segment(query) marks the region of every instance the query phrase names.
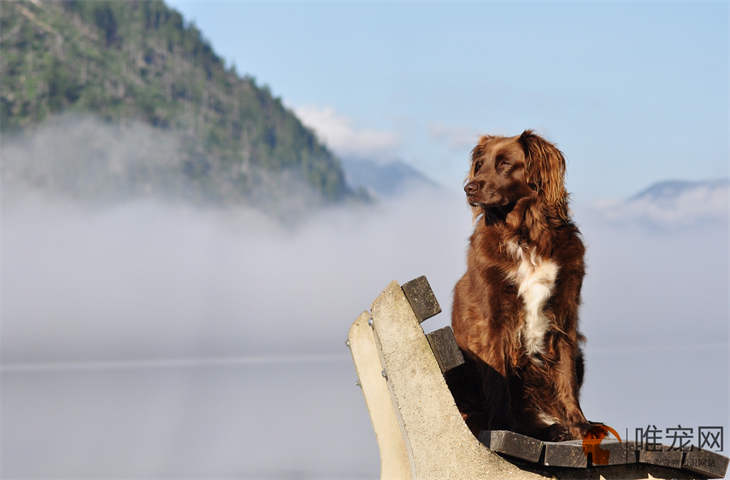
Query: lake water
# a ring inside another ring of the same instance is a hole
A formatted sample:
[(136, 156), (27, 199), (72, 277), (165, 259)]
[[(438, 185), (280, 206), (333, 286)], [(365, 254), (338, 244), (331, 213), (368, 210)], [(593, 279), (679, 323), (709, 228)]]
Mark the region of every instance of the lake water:
[[(377, 445), (348, 354), (271, 361), (266, 359), (92, 364), (5, 368), (2, 373), (2, 473), (4, 477), (183, 478), (377, 478), (379, 470)], [(727, 430), (728, 408), (727, 345), (721, 344), (681, 349), (657, 346), (623, 351), (588, 349), (586, 382), (581, 400), (587, 417), (609, 423), (622, 434), (650, 423), (661, 429), (678, 426), (697, 428), (701, 425), (721, 425)]]

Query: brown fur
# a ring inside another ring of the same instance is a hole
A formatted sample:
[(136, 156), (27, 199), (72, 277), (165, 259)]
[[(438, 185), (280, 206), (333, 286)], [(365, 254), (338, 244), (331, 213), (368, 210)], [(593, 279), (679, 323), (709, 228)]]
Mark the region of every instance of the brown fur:
[[(455, 286), (452, 319), (452, 325), (457, 342), (468, 358), (467, 382), (479, 382), (476, 386), (462, 385), (463, 395), (454, 395), (472, 430), (493, 429), (509, 429), (550, 440), (580, 438), (590, 427), (580, 408), (578, 397), (583, 375), (582, 338), (578, 331), (578, 310), (584, 270), (584, 248), (579, 231), (568, 215), (568, 195), (564, 186), (565, 159), (556, 147), (529, 130), (516, 137), (483, 136), (473, 150), (471, 170), (464, 188), (476, 219), (467, 257), (467, 271)], [(508, 273), (517, 269), (517, 259), (507, 251), (510, 243), (520, 245), (527, 253), (533, 249), (538, 257), (551, 260), (559, 267), (552, 293), (541, 311), (550, 321), (543, 341), (544, 351), (530, 358), (522, 343), (522, 329), (524, 325), (524, 303)], [(540, 418), (539, 413), (553, 417), (558, 422), (552, 425)]]

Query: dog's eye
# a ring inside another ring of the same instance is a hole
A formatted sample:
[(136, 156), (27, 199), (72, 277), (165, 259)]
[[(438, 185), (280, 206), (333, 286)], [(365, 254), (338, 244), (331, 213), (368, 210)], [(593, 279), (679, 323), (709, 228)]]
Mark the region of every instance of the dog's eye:
[(474, 169), (474, 173), (476, 173), (479, 171), (483, 164), (483, 162), (484, 161), (480, 160), (476, 162)]
[(509, 164), (509, 160), (505, 157), (503, 155), (499, 155), (495, 160), (495, 168), (499, 170), (503, 168)]

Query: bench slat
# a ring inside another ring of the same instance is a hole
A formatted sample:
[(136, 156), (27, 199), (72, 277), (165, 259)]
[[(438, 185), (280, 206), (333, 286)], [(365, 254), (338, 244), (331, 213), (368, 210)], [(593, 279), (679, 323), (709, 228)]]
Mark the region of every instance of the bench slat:
[(447, 326), (429, 333), (426, 336), (436, 359), (443, 374), (463, 364), (464, 362), (464, 357), (456, 342), (452, 329)]
[(428, 281), (425, 276), (420, 276), (408, 282), (404, 283), (401, 287), (405, 296), (409, 303), (419, 322), (421, 322), (441, 312), (441, 308), (432, 290)]

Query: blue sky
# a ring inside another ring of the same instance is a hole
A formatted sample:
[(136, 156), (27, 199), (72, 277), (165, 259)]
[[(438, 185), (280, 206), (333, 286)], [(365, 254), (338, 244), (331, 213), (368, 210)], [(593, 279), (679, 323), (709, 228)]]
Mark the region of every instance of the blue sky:
[(667, 178), (698, 179), (728, 176), (728, 5), (720, 3), (699, 5), (665, 4), (554, 5), (458, 4), (264, 4), (175, 0), (169, 3), (198, 25), (218, 53), (242, 73), (249, 73), (300, 114), (339, 153), (383, 158), (400, 157), (447, 187), (459, 188), (468, 166), (468, 152), (480, 132), (515, 134), (526, 128), (534, 128), (559, 145), (568, 159), (568, 187), (579, 201), (588, 201), (627, 196), (653, 182)]

